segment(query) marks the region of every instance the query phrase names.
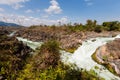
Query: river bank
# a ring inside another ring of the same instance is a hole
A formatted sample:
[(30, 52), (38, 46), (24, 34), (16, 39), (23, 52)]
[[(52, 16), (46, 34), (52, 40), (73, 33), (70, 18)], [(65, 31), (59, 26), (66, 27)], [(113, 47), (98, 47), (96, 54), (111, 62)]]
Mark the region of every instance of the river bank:
[(120, 39), (115, 39), (115, 40), (108, 43), (107, 44), (100, 47), (99, 47), (93, 55), (92, 58), (97, 62), (100, 64), (101, 64), (108, 68), (108, 70), (109, 70), (113, 73), (119, 76), (120, 76), (120, 65), (119, 67), (120, 59), (120, 54), (119, 56), (120, 50), (120, 46), (119, 45)]
[(69, 31), (70, 30), (64, 27), (54, 27), (56, 28), (48, 27), (40, 27), (30, 28), (26, 28), (22, 27), (24, 28), (6, 28), (4, 29), (9, 31), (10, 34), (12, 31), (16, 31), (16, 32), (15, 36), (17, 37), (21, 37), (32, 41), (39, 42), (47, 42), (49, 40), (53, 39), (58, 41), (60, 45), (60, 48), (69, 52), (73, 53), (82, 43), (84, 41), (91, 38), (100, 37), (108, 37), (117, 36), (115, 35), (120, 34), (120, 32), (118, 31), (103, 31), (99, 33), (97, 33), (93, 31)]
[(63, 49), (69, 52), (72, 52), (73, 53), (82, 43), (84, 41), (91, 38), (100, 37), (108, 37), (117, 36), (115, 35), (120, 34), (120, 32), (118, 31), (104, 31), (100, 33), (97, 33), (93, 31), (80, 31), (72, 32), (67, 29), (63, 27), (63, 28), (58, 27), (56, 28), (40, 27), (40, 28), (38, 27), (36, 28), (24, 28), (17, 31), (16, 36), (18, 37), (22, 37), (28, 39), (32, 41), (41, 42), (45, 42), (51, 39), (57, 40), (59, 42), (61, 49)]
[[(68, 52), (61, 52), (61, 61), (65, 64), (69, 64), (74, 65), (74, 64), (77, 66), (74, 66), (80, 69), (82, 68), (89, 71), (92, 70), (94, 70), (96, 74), (99, 74), (99, 76), (106, 79), (106, 80), (117, 79), (119, 80), (119, 77), (116, 76), (109, 72), (107, 69), (93, 61), (91, 57), (91, 56), (95, 51), (98, 47), (103, 45), (109, 41), (111, 41), (115, 39), (117, 37), (110, 37), (112, 36), (107, 37), (106, 38), (104, 34), (104, 37), (99, 37), (101, 36), (100, 33), (98, 38), (96, 38), (88, 39), (91, 37), (85, 38), (84, 37), (84, 42), (83, 40), (81, 46), (79, 45), (80, 47), (72, 54)], [(39, 44), (34, 45), (34, 42), (32, 41), (30, 41), (26, 39), (21, 38), (21, 42), (22, 41), (29, 44), (29, 43), (31, 44), (27, 46), (32, 46), (36, 47), (34, 46), (39, 46)], [(92, 36), (89, 32), (89, 36), (91, 35), (93, 38), (93, 33)], [(75, 34), (73, 35), (77, 35), (79, 34)], [(94, 67), (98, 67), (97, 69)], [(66, 44), (67, 43), (63, 44), (66, 45)], [(71, 34), (73, 33), (68, 33)], [(67, 40), (66, 38), (65, 40)], [(15, 35), (16, 37), (16, 34)], [(119, 36), (118, 37), (119, 39)]]
[[(89, 40), (84, 41), (80, 47), (76, 50), (75, 50), (74, 54), (68, 53), (70, 52), (60, 51), (61, 55), (61, 61), (66, 65), (74, 65), (72, 66), (74, 70), (75, 69), (78, 69), (76, 68), (80, 69), (82, 68), (88, 71), (92, 70), (95, 71), (96, 74), (99, 74), (97, 75), (105, 79), (106, 80), (111, 80), (111, 79), (115, 80), (119, 80), (119, 77), (116, 76), (110, 72), (104, 67), (100, 65), (93, 61), (91, 57), (94, 52), (95, 52), (97, 48), (105, 44), (109, 41), (111, 41), (115, 39), (117, 37), (107, 37), (109, 38), (105, 37), (106, 38), (102, 37), (97, 37), (99, 38), (93, 38)], [(120, 36), (117, 36), (118, 39)], [(23, 40), (24, 43), (24, 39), (20, 39)]]
[(111, 79), (115, 80), (119, 80), (120, 78), (116, 76), (110, 72), (104, 67), (97, 63), (92, 60), (92, 57), (91, 57), (98, 47), (99, 47), (105, 44), (110, 41), (112, 41), (117, 38), (120, 38), (119, 34), (118, 36), (114, 37), (101, 37), (89, 39), (83, 42), (81, 46), (74, 52), (74, 54), (67, 53), (62, 55), (62, 60), (64, 63), (70, 65), (68, 64), (73, 64), (77, 66), (77, 68), (81, 68), (85, 69), (89, 71), (91, 69), (95, 71), (100, 76), (106, 80), (113, 80)]

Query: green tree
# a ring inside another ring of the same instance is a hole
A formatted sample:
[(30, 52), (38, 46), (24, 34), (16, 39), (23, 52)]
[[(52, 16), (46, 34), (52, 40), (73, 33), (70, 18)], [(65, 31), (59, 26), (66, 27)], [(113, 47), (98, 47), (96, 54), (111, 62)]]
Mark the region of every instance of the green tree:
[(115, 30), (119, 30), (119, 22), (117, 21), (113, 21), (111, 22), (103, 22), (102, 26), (106, 27), (105, 28), (105, 30), (111, 31)]
[(86, 26), (87, 30), (93, 31), (97, 24), (97, 21), (96, 20), (92, 21), (93, 20), (87, 20)]

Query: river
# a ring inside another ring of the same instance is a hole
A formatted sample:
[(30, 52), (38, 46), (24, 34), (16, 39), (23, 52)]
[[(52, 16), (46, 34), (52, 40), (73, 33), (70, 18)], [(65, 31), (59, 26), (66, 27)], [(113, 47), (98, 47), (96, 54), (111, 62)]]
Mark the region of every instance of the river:
[[(88, 70), (88, 71), (92, 69), (93, 70), (101, 77), (105, 79), (106, 80), (120, 80), (120, 77), (116, 76), (109, 71), (103, 66), (97, 63), (92, 59), (91, 55), (95, 52), (97, 48), (107, 43), (108, 42), (113, 40), (117, 38), (120, 38), (120, 35), (115, 36), (117, 37), (99, 37), (90, 39), (83, 42), (82, 41), (82, 45), (72, 54), (68, 52), (63, 51), (59, 51), (61, 52), (61, 61), (65, 64), (72, 65), (72, 64), (77, 66), (74, 66), (80, 69), (82, 68)], [(25, 43), (34, 50), (41, 45), (42, 42), (33, 42), (29, 40), (21, 38), (22, 37), (18, 37), (16, 38), (20, 41), (24, 41), (22, 42)], [(99, 67), (97, 68), (99, 69), (95, 69), (95, 66)]]
[[(62, 62), (69, 65), (72, 64), (73, 64), (78, 68), (80, 69), (81, 68), (85, 69), (89, 71), (91, 69), (95, 71), (98, 75), (106, 80), (120, 80), (120, 77), (116, 76), (109, 71), (103, 66), (97, 63), (93, 60), (91, 56), (92, 56), (92, 55), (96, 50), (97, 48), (107, 43), (108, 42), (113, 40), (117, 38), (120, 38), (120, 35), (115, 36), (117, 37), (110, 37), (106, 38), (108, 37), (103, 37), (93, 38), (89, 40), (83, 42), (81, 46), (72, 54), (64, 51), (61, 51), (62, 54), (61, 57)], [(95, 69), (96, 65), (98, 68), (99, 69)]]

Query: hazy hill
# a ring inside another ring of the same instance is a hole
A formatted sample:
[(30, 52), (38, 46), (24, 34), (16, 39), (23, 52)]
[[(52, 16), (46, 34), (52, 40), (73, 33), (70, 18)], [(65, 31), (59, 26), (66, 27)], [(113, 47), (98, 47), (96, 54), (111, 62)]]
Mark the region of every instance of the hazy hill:
[(20, 27), (20, 25), (13, 23), (9, 23), (1, 21), (0, 22), (0, 26), (11, 27)]

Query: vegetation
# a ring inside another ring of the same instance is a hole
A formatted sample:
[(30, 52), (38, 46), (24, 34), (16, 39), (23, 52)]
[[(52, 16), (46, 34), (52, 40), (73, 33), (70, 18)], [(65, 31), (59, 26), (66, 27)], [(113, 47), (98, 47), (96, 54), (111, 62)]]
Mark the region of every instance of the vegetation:
[[(69, 32), (70, 31), (71, 32), (84, 31), (94, 31), (100, 33), (98, 32), (107, 31), (120, 31), (120, 22), (118, 21), (116, 21), (104, 22), (100, 25), (96, 23), (98, 22), (96, 20), (92, 21), (93, 20), (88, 20), (87, 19), (86, 24), (83, 25), (82, 23), (78, 24), (80, 23), (75, 23), (72, 25), (71, 23), (60, 25), (59, 26), (60, 27), (64, 27), (68, 29), (65, 29)], [(55, 27), (59, 27), (55, 25), (50, 26), (44, 25), (40, 25), (40, 27), (44, 27), (42, 26), (53, 28), (55, 29)], [(32, 29), (38, 27), (36, 26), (32, 26), (28, 29)]]
[(0, 35), (0, 76), (2, 79), (15, 80), (17, 76), (17, 73), (21, 70), (22, 70), (24, 65), (25, 65), (27, 60), (30, 55), (28, 53), (32, 51), (30, 48), (22, 44), (22, 42), (17, 41), (14, 37), (10, 38), (5, 35), (1, 34)]
[(118, 76), (118, 75), (113, 67), (108, 63), (101, 64), (104, 66), (112, 73)]
[(70, 66), (64, 65), (64, 64), (60, 62), (59, 57), (60, 57), (59, 52), (59, 47), (57, 42), (55, 41), (51, 41), (51, 40), (43, 44), (39, 50), (38, 54), (32, 57), (34, 58), (31, 58), (30, 63), (29, 61), (21, 72), (20, 71), (18, 78), (17, 76), (17, 80), (24, 80), (28, 79), (29, 80), (29, 79), (38, 80), (105, 80), (99, 77), (98, 76), (93, 70), (88, 71), (84, 70), (80, 69), (82, 70), (76, 69), (78, 70), (72, 69), (71, 70)]
[[(96, 52), (92, 55), (92, 58), (95, 61), (100, 64), (107, 68), (109, 71), (112, 72), (113, 74), (117, 75), (117, 73), (116, 72), (115, 69), (109, 63), (103, 63), (98, 60), (96, 56)], [(103, 56), (103, 59), (105, 61), (107, 60), (107, 56)], [(98, 67), (97, 66), (95, 66), (95, 69), (98, 69)], [(97, 50), (96, 50), (97, 51)]]
[(33, 59), (35, 67), (37, 68), (44, 69), (50, 67), (50, 66), (55, 67), (58, 65), (58, 62), (60, 58), (59, 47), (59, 45), (57, 41), (53, 40), (48, 40), (50, 41), (46, 42), (41, 46), (39, 51), (37, 55), (36, 56), (35, 55)]
[[(18, 41), (14, 38), (16, 37), (9, 38), (11, 37), (7, 37), (8, 32), (4, 32), (0, 31), (0, 79), (17, 80), (105, 80), (101, 78), (92, 70), (88, 71), (84, 70), (80, 69), (82, 70), (77, 69), (77, 70), (69, 68), (71, 67), (67, 65), (66, 65), (61, 62), (60, 61), (59, 45), (58, 40), (56, 42), (56, 40), (57, 39), (58, 39), (59, 35), (52, 33), (51, 38), (48, 37), (50, 33), (47, 34), (43, 32), (40, 33), (46, 35), (44, 36), (46, 40), (46, 37), (49, 38), (43, 45), (39, 48), (36, 50), (38, 51), (36, 55), (33, 55), (27, 54), (32, 51), (32, 50), (21, 42)], [(81, 24), (75, 23), (74, 25), (68, 24), (60, 25), (62, 30), (66, 31), (67, 33), (71, 33), (83, 31), (94, 31), (99, 33), (103, 31), (120, 31), (120, 22), (116, 21), (108, 22), (103, 22), (103, 24), (102, 25), (98, 25), (96, 20), (92, 21), (93, 20), (87, 20), (86, 24)], [(56, 25), (48, 26), (46, 25), (44, 26), (49, 28), (53, 31), (55, 30), (59, 31), (60, 27), (54, 26)], [(106, 64), (102, 64), (109, 67), (110, 71), (114, 73), (112, 67)], [(68, 49), (69, 52), (74, 52), (75, 48), (74, 46), (72, 49)], [(29, 30), (33, 29), (38, 27), (36, 26), (32, 26), (29, 29)], [(97, 62), (97, 60), (94, 53), (93, 56), (93, 57)], [(55, 39), (55, 40), (50, 40), (49, 39)], [(96, 67), (94, 68), (98, 69), (98, 67)], [(42, 25), (39, 26), (43, 27)], [(55, 37), (53, 36), (54, 34), (55, 36)]]
[(28, 79), (39, 80), (105, 80), (102, 78), (98, 77), (98, 75), (92, 70), (88, 71), (84, 70), (76, 70), (72, 69), (68, 66), (66, 66), (61, 63), (59, 63), (55, 68), (51, 67), (48, 68), (43, 70), (38, 70), (40, 69), (34, 70), (36, 69), (31, 70), (33, 66), (29, 64), (27, 65), (23, 71), (22, 71), (17, 79), (18, 80), (23, 80), (27, 79), (30, 80)]
[[(102, 78), (99, 78), (97, 74), (93, 71), (78, 70), (72, 69), (68, 66), (60, 62), (59, 45), (55, 40), (51, 40), (49, 41), (44, 43), (41, 47), (42, 48), (38, 48), (37, 53), (39, 53), (35, 55), (30, 57), (30, 55), (28, 54), (23, 54), (22, 56), (21, 52), (23, 49), (24, 48), (21, 42), (19, 43), (13, 43), (16, 41), (9, 41), (10, 44), (7, 44), (10, 46), (1, 48), (0, 55), (0, 75), (1, 79), (16, 80), (94, 80), (102, 80)], [(2, 41), (2, 43), (0, 45), (1, 46), (4, 41)], [(16, 44), (17, 45), (11, 46), (14, 44)], [(21, 49), (22, 47), (21, 51), (20, 52), (20, 47)], [(7, 40), (6, 38), (7, 36), (4, 38)], [(18, 51), (19, 49), (19, 52), (16, 51)], [(9, 51), (10, 49), (10, 53)]]

